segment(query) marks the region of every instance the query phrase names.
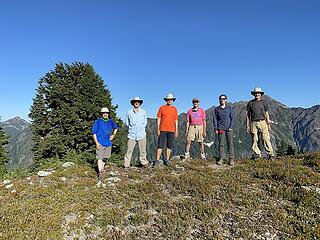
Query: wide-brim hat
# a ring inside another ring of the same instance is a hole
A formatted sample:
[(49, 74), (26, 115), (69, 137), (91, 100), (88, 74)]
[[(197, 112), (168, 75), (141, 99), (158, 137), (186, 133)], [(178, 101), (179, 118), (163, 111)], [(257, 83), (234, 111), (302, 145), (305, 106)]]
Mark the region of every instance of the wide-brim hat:
[(164, 97), (164, 99), (165, 101), (170, 100), (176, 101), (175, 100), (177, 99), (172, 95), (174, 94), (169, 93), (169, 95), (168, 93), (166, 97)]
[(131, 105), (134, 105), (134, 102), (139, 102), (140, 104), (140, 106), (143, 102), (143, 100), (138, 97), (135, 97), (130, 101)]
[(109, 109), (107, 107), (103, 107), (102, 109), (101, 107), (100, 113), (110, 113)]
[(264, 94), (264, 90), (263, 92), (262, 89), (259, 87), (255, 87), (253, 91), (251, 91), (251, 94), (254, 95), (256, 93), (260, 93), (262, 96)]

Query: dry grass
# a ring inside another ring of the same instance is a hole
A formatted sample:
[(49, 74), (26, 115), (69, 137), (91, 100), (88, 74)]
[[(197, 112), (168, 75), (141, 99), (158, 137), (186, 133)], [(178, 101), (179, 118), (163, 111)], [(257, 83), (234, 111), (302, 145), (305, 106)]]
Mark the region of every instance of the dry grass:
[[(83, 164), (65, 169), (59, 168), (51, 176), (44, 178), (33, 176), (29, 179), (15, 179), (12, 188), (7, 190), (4, 186), (0, 186), (0, 239), (320, 239), (320, 192), (315, 191), (320, 187), (320, 154), (293, 157), (276, 161), (244, 161), (232, 168), (227, 166), (219, 168), (211, 161), (196, 160), (190, 163), (174, 162), (169, 168), (155, 169), (133, 169), (128, 173), (113, 165), (108, 168), (122, 181), (110, 184), (106, 179), (103, 185), (97, 186), (95, 170)], [(306, 190), (306, 186), (314, 190)], [(62, 181), (62, 176), (68, 180)], [(12, 193), (13, 187), (17, 192)]]

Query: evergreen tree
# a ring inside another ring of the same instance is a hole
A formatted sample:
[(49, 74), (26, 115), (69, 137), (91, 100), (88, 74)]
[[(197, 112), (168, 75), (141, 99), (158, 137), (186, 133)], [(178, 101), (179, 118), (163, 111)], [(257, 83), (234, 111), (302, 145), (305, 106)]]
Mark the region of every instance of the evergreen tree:
[(285, 156), (287, 152), (288, 145), (287, 144), (284, 140), (281, 140), (280, 144), (278, 141), (277, 146), (277, 151), (276, 149), (277, 156)]
[(9, 160), (6, 148), (5, 147), (6, 144), (8, 144), (8, 139), (1, 126), (0, 127), (0, 177), (1, 179), (6, 172), (7, 168), (7, 164)]
[(289, 145), (287, 149), (287, 150), (286, 154), (290, 156), (292, 156), (296, 154), (296, 149), (291, 145)]
[[(37, 167), (43, 161), (49, 161), (53, 159), (61, 159), (71, 153), (81, 154), (87, 158), (87, 161), (92, 160), (94, 145), (91, 130), (93, 123), (100, 115), (100, 111), (101, 107), (108, 107), (112, 118), (117, 122), (120, 128), (124, 125), (116, 115), (117, 106), (113, 105), (110, 91), (106, 87), (102, 78), (96, 73), (91, 65), (77, 62), (70, 65), (61, 63), (56, 64), (55, 68), (40, 79), (35, 98), (29, 115), (32, 120), (34, 161)], [(120, 145), (124, 143), (119, 142)]]

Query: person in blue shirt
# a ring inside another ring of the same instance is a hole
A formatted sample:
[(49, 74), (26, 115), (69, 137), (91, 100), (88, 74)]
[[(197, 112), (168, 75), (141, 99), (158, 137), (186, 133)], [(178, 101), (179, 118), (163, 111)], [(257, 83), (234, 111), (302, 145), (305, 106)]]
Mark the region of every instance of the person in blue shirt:
[(109, 109), (105, 107), (103, 107), (100, 112), (101, 112), (102, 118), (97, 119), (94, 123), (92, 130), (93, 137), (96, 145), (96, 157), (98, 161), (99, 179), (102, 180), (104, 175), (105, 175), (105, 170), (104, 168), (105, 164), (103, 161), (104, 158), (108, 159), (111, 157), (112, 141), (114, 138), (118, 128), (117, 124), (115, 123), (113, 119), (109, 118), (109, 113), (110, 115)]
[(231, 106), (227, 104), (227, 95), (223, 94), (219, 96), (219, 106), (215, 108), (214, 113), (214, 128), (215, 132), (218, 136), (219, 148), (219, 160), (217, 163), (222, 166), (224, 159), (225, 161), (225, 153), (224, 151), (225, 139), (227, 140), (227, 144), (229, 155), (229, 163), (232, 167), (235, 164), (234, 161), (233, 130), (232, 130), (234, 126), (235, 122), (234, 114)]
[(127, 152), (124, 159), (124, 167), (127, 171), (130, 167), (131, 158), (136, 144), (138, 143), (139, 150), (140, 154), (140, 167), (147, 167), (149, 162), (146, 157), (146, 133), (145, 129), (147, 124), (147, 118), (145, 110), (141, 109), (140, 107), (143, 102), (143, 100), (138, 97), (134, 97), (130, 102), (133, 108), (128, 111), (125, 119), (125, 123), (128, 128), (128, 137)]

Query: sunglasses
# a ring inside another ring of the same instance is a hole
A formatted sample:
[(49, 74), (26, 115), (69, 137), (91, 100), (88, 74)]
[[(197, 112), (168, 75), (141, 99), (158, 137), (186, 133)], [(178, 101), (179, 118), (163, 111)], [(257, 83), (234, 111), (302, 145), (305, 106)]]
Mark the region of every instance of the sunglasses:
[(199, 101), (193, 101), (193, 103), (199, 103)]
[(218, 100), (226, 100), (226, 98), (221, 98)]

